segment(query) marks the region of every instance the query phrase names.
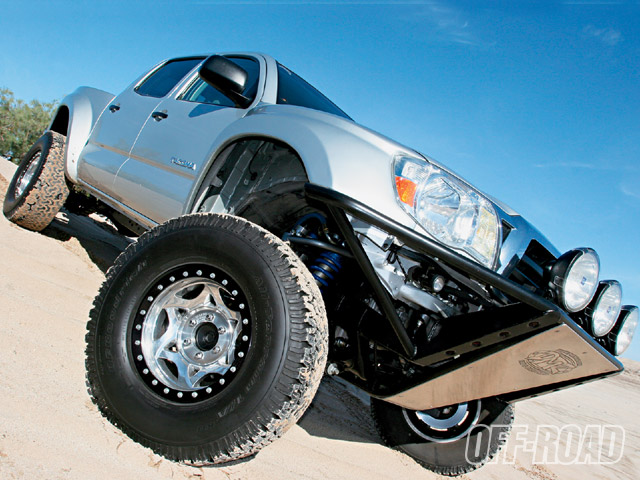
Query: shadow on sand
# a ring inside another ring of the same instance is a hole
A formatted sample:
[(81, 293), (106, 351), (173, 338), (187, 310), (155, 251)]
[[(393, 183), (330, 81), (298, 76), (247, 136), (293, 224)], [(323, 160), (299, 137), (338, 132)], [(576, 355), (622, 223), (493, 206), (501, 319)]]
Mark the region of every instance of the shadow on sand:
[(118, 233), (116, 229), (98, 216), (93, 215), (88, 217), (74, 214), (62, 209), (51, 224), (40, 233), (46, 236), (61, 241), (67, 241), (74, 237), (78, 241), (93, 263), (105, 274), (120, 253), (131, 243), (135, 241)]
[(338, 440), (362, 443), (381, 443), (372, 419), (368, 402), (352, 391), (354, 387), (348, 387), (341, 382), (329, 377), (324, 377), (313, 402), (298, 424), (310, 435)]

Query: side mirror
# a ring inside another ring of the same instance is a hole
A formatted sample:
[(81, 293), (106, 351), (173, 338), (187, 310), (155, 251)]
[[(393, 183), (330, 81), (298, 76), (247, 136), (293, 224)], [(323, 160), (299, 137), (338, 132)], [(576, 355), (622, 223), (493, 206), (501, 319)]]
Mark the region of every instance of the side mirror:
[(212, 86), (233, 100), (239, 106), (245, 108), (251, 104), (252, 99), (246, 97), (241, 93), (245, 90), (248, 77), (247, 72), (242, 68), (230, 60), (220, 55), (213, 55), (206, 59), (200, 68), (199, 75), (206, 83)]

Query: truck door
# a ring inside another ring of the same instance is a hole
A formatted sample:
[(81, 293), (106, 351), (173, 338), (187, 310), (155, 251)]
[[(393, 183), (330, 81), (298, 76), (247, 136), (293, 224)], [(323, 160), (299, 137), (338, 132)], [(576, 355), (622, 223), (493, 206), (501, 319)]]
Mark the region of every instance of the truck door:
[[(158, 223), (182, 214), (184, 206), (195, 180), (200, 176), (214, 150), (224, 140), (217, 138), (225, 128), (245, 115), (250, 108), (238, 108), (234, 102), (213, 87), (207, 84), (194, 71), (190, 78), (167, 98), (157, 105), (142, 129), (128, 159), (122, 166), (115, 181), (115, 191), (126, 192), (127, 204), (146, 217)], [(248, 79), (244, 95), (253, 99), (255, 105), (260, 83), (260, 59), (252, 57), (228, 57), (247, 71)]]
[(78, 172), (81, 180), (99, 191), (120, 201), (127, 199), (127, 193), (114, 190), (114, 180), (119, 169), (128, 158), (137, 137), (151, 113), (162, 100), (185, 75), (204, 59), (202, 57), (171, 60), (157, 67), (139, 81), (133, 84), (113, 100), (101, 115), (92, 132), (79, 160)]

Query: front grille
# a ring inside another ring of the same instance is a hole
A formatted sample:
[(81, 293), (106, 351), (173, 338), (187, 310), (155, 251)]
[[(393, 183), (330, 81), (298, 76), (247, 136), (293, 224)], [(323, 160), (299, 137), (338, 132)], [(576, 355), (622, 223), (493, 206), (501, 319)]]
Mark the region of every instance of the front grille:
[(535, 240), (532, 240), (522, 258), (520, 258), (509, 275), (510, 279), (518, 283), (524, 287), (534, 292), (541, 294), (545, 288), (545, 282), (544, 280), (546, 267), (552, 263), (555, 258), (548, 250)]

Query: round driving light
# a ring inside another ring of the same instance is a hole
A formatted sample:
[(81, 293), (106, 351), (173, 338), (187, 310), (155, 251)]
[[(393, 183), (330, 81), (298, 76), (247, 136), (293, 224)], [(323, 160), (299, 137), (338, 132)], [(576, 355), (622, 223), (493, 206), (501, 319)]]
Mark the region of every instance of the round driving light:
[(590, 329), (592, 334), (599, 337), (607, 334), (613, 327), (621, 310), (622, 290), (620, 283), (614, 280), (600, 282), (599, 286), (593, 299), (586, 312), (590, 315)]
[(627, 305), (622, 307), (620, 315), (615, 325), (607, 337), (608, 343), (613, 346), (613, 353), (617, 356), (621, 355), (629, 346), (631, 343), (639, 322), (639, 316), (640, 318), (638, 307)]
[(558, 299), (562, 307), (570, 312), (576, 312), (582, 310), (588, 305), (597, 289), (600, 264), (598, 254), (591, 248), (578, 248), (570, 251), (562, 255), (555, 263), (551, 269), (551, 284), (555, 287)]

